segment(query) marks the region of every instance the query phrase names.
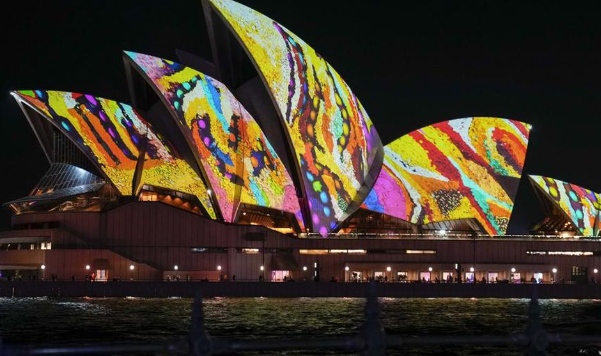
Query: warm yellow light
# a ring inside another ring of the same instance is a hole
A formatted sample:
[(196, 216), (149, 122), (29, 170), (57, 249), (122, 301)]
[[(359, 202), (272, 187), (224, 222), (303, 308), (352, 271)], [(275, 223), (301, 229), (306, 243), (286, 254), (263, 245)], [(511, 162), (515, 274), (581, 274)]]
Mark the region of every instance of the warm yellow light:
[(131, 268), (129, 269), (133, 271), (135, 268), (136, 267), (132, 264), (132, 266), (131, 264), (129, 268)]
[(385, 268), (387, 269), (386, 270), (389, 272), (391, 271), (391, 267), (389, 266)]
[(262, 264), (260, 267), (261, 272), (262, 271), (264, 271), (264, 267)]
[(218, 271), (221, 271), (222, 270), (222, 266), (220, 265), (218, 265), (217, 268)]

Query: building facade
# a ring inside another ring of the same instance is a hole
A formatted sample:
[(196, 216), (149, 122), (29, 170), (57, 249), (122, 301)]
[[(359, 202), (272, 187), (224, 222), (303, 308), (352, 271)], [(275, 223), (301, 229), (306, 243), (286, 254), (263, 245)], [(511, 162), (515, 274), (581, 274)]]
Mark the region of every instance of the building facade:
[(129, 104), (87, 94), (40, 90), (22, 90), (12, 93), (34, 131), (52, 166), (28, 196), (4, 204), (13, 212), (12, 229), (0, 233), (0, 270), (5, 278), (124, 280), (285, 280), (423, 282), (587, 282), (596, 279), (597, 263), (596, 237), (599, 233), (599, 194), (569, 183), (538, 176), (529, 177), (549, 217), (535, 227), (532, 236), (505, 236), (525, 162), (531, 126), (518, 120), (487, 117), (466, 117), (426, 126), (383, 146), (373, 122), (346, 82), (315, 50), (284, 26), (253, 10), (230, 0), (205, 0), (203, 6), (213, 53), (212, 62), (180, 51), (179, 62), (130, 51), (122, 52), (132, 100)]

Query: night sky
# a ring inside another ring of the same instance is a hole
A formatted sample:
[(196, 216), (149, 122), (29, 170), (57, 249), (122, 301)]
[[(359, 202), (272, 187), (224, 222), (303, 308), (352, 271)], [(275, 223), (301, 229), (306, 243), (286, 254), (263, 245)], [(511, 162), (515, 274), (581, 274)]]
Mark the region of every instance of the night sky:
[[(392, 9), (386, 1), (246, 1), (241, 2), (278, 21), (301, 37), (327, 59), (358, 96), (375, 124), (384, 144), (418, 128), (444, 120), (472, 116), (494, 116), (520, 120), (533, 124), (524, 174), (543, 174), (601, 192), (598, 157), (601, 130), (601, 3), (586, 5), (569, 3), (479, 2), (396, 2)], [(120, 51), (126, 49), (176, 60), (175, 49), (179, 48), (211, 59), (211, 54), (200, 0), (172, 1), (53, 1), (11, 1), (11, 11), (5, 8), (0, 16), (2, 56), (0, 60), (0, 154), (3, 187), (0, 191), (0, 203), (26, 196), (49, 166), (33, 132), (8, 91), (19, 89), (42, 89), (84, 92), (125, 102), (130, 102)], [(522, 179), (509, 230), (510, 234), (526, 232), (543, 217), (543, 212), (527, 180)], [(9, 211), (5, 207), (0, 214), (0, 230), (9, 228)]]

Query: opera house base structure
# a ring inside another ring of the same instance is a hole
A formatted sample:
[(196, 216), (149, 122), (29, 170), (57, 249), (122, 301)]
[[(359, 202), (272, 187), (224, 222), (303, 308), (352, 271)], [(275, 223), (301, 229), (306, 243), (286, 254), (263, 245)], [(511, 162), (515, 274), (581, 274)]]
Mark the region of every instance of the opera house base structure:
[(213, 62), (179, 51), (179, 62), (130, 51), (122, 53), (131, 94), (131, 105), (92, 95), (60, 91), (20, 90), (12, 93), (35, 133), (51, 166), (28, 196), (4, 204), (13, 213), (11, 230), (0, 232), (0, 279), (40, 281), (269, 281), (471, 283), (596, 283), (601, 253), (599, 246), (601, 195), (587, 189), (547, 177), (528, 176), (548, 216), (526, 236), (506, 236), (525, 162), (531, 126), (518, 120), (488, 117), (468, 117), (427, 125), (383, 146), (372, 120), (354, 93), (328, 62), (287, 28), (253, 10), (229, 0), (209, 0), (202, 2), (213, 50)]

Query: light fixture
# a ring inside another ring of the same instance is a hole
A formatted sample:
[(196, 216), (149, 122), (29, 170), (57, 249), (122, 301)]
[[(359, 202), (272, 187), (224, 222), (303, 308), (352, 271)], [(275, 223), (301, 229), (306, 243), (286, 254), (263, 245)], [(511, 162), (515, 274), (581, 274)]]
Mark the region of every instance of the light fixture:
[(391, 271), (391, 267), (389, 266), (387, 267), (386, 268), (387, 272), (390, 272)]
[(349, 272), (347, 271), (349, 271), (349, 267), (347, 266), (345, 266), (345, 271)]
[(133, 271), (135, 268), (136, 267), (132, 264), (133, 265), (130, 265), (129, 269)]
[(179, 268), (178, 265), (174, 265), (174, 269), (176, 272)]
[(516, 270), (513, 266), (511, 269), (512, 274), (513, 273), (517, 272), (516, 271)]
[(474, 267), (470, 267), (470, 272), (474, 272), (475, 271)]
[(433, 268), (432, 267), (428, 267), (428, 271), (431, 272), (433, 271)]
[(222, 270), (222, 266), (220, 265), (218, 265), (217, 268), (218, 271), (221, 271)]
[(262, 271), (264, 271), (264, 267), (262, 264), (260, 267), (261, 272)]
[(86, 270), (90, 270), (91, 266), (90, 268), (90, 265), (86, 265), (85, 268)]
[(557, 273), (557, 268), (553, 268), (552, 271), (553, 273)]
[(307, 271), (307, 266), (303, 266), (303, 271)]
[(207, 194), (210, 195), (212, 194), (212, 190), (211, 189), (207, 189)]
[(43, 270), (45, 270), (46, 267), (43, 263), (40, 268)]
[(592, 271), (596, 274), (598, 273), (598, 269), (596, 268)]

